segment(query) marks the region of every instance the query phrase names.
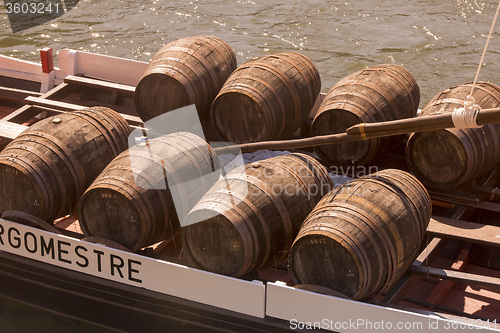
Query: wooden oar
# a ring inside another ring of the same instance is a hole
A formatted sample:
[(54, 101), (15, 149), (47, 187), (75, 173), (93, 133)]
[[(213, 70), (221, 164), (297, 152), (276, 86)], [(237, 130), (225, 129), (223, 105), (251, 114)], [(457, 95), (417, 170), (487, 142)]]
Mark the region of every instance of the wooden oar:
[[(239, 148), (243, 152), (248, 152), (266, 149), (269, 150), (279, 150), (303, 148), (324, 145), (366, 140), (376, 138), (416, 132), (421, 132), (437, 130), (448, 128), (454, 128), (452, 117), (452, 113), (445, 113), (435, 115), (419, 117), (376, 123), (364, 123), (355, 125), (347, 129), (345, 133), (341, 133), (300, 139), (273, 141), (266, 141), (213, 148), (219, 154), (234, 152), (234, 148)], [(478, 125), (483, 125), (496, 123), (500, 123), (500, 108), (494, 108), (492, 109), (485, 109), (480, 111), (476, 120)]]
[[(355, 125), (347, 129), (345, 133), (366, 135), (367, 139), (372, 138), (418, 132), (431, 131), (455, 127), (452, 118), (452, 113), (445, 113), (428, 116), (418, 117), (377, 123), (364, 123)], [(477, 125), (485, 125), (500, 122), (500, 108), (482, 109), (478, 114), (476, 121)]]

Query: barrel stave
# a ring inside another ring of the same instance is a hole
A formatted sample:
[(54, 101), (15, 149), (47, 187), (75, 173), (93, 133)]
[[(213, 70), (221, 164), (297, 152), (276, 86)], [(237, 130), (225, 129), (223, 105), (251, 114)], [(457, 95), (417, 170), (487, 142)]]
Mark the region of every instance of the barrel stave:
[(169, 237), (179, 230), (181, 221), (191, 208), (219, 177), (218, 168), (218, 161), (214, 152), (204, 140), (190, 133), (179, 132), (146, 141), (147, 142), (132, 147), (114, 159), (98, 177), (81, 198), (79, 206), (79, 216), (84, 233), (89, 236), (96, 236), (112, 240), (134, 251), (153, 244)]
[[(435, 131), (412, 134), (408, 141), (406, 151), (406, 159), (411, 170), (424, 184), (432, 188), (441, 189), (458, 186), (482, 175), (496, 166), (500, 160), (500, 125), (494, 124), (492, 125), (485, 125), (480, 128), (460, 129), (453, 128)], [(472, 84), (468, 83), (450, 88), (436, 95), (424, 108), (419, 116), (426, 116), (441, 113), (450, 113), (456, 108), (461, 108), (466, 97), (470, 93)], [(482, 108), (494, 108), (500, 106), (500, 89), (495, 85), (485, 82), (478, 82), (473, 95), (476, 103)]]
[(0, 153), (0, 211), (17, 210), (29, 213), (47, 221), (51, 221), (56, 218), (71, 213), (79, 198), (94, 179), (115, 156), (126, 148), (130, 128), (124, 119), (110, 108), (94, 107), (51, 117), (36, 123), (22, 133)]
[(257, 58), (247, 62), (235, 70), (228, 79), (214, 101), (211, 108), (211, 118), (213, 126), (226, 141), (239, 143), (288, 138), (298, 129), (309, 113), (314, 104), (320, 89), (320, 79), (319, 74), (313, 63), (303, 55), (292, 52), (284, 52), (278, 54)]
[[(331, 180), (322, 166), (311, 157), (301, 154), (293, 154), (277, 157), (247, 165), (233, 170), (215, 184), (193, 209), (188, 216), (188, 220), (193, 223), (182, 229), (183, 250), (190, 261), (194, 266), (227, 275), (242, 276), (265, 266), (275, 265), (285, 260), (294, 236), (298, 231), (303, 220), (322, 196), (331, 186)], [(198, 239), (202, 234), (217, 234), (214, 239)], [(217, 232), (212, 230), (216, 224)], [(230, 262), (227, 258), (232, 258)]]
[[(368, 123), (393, 120), (412, 117), (416, 114), (420, 98), (420, 93), (418, 85), (412, 75), (401, 66), (393, 65), (378, 65), (351, 74), (342, 79), (330, 90), (321, 104), (311, 126), (311, 135), (324, 135), (344, 132), (348, 128), (359, 123)], [(324, 162), (331, 165), (365, 165), (373, 162), (391, 150), (401, 140), (401, 136), (380, 138), (356, 142), (321, 146), (315, 147), (315, 151)]]
[(411, 175), (402, 171), (388, 169), (350, 182), (328, 193), (318, 204), (306, 219), (291, 249), (289, 259), (289, 271), (295, 283), (302, 284), (317, 284), (340, 292), (353, 299), (363, 298), (386, 289), (403, 274), (416, 257), (423, 240), (430, 217), (430, 198), (424, 187)]
[(203, 119), (208, 116), (211, 103), (226, 80), (236, 67), (236, 58), (232, 49), (220, 39), (212, 36), (197, 36), (184, 38), (174, 41), (162, 47), (152, 59), (137, 86), (134, 99), (137, 111), (140, 117), (145, 121), (149, 120), (166, 112), (192, 104), (196, 104), (199, 116)]

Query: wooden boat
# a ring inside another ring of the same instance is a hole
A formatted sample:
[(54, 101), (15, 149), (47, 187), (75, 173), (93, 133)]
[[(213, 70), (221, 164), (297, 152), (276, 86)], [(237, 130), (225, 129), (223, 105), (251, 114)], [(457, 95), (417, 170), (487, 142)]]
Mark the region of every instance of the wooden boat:
[[(44, 230), (0, 218), (0, 296), (47, 310), (54, 313), (118, 331), (140, 332), (157, 330), (188, 331), (204, 331), (271, 332), (319, 329), (339, 332), (406, 331), (431, 332), (448, 330), (473, 331), (479, 328), (491, 332), (500, 331), (500, 262), (497, 257), (500, 240), (500, 228), (495, 215), (500, 212), (497, 184), (499, 173), (495, 170), (473, 183), (455, 190), (431, 192), (435, 214), (428, 228), (426, 245), (406, 274), (387, 291), (362, 302), (342, 298), (328, 290), (313, 286), (294, 286), (285, 265), (264, 269), (243, 278), (233, 278), (191, 268), (181, 255), (176, 237), (133, 253), (85, 240), (76, 220), (70, 216), (55, 220), (55, 227)], [(58, 67), (54, 67), (50, 49), (43, 49), (41, 65), (0, 55), (0, 149), (40, 118), (89, 106), (107, 106), (122, 114), (132, 127), (143, 124), (136, 114), (133, 101), (134, 88), (146, 67), (147, 63), (71, 50), (61, 50), (58, 55)], [(407, 169), (403, 155), (397, 150), (379, 166)]]

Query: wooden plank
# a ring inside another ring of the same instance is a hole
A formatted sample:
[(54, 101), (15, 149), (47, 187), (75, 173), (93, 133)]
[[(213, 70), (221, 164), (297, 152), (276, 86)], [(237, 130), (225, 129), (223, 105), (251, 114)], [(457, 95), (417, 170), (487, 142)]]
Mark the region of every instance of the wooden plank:
[(25, 98), (29, 96), (40, 97), (42, 94), (38, 92), (35, 92), (27, 90), (17, 89), (5, 87), (0, 87), (0, 99), (14, 101), (18, 102), (22, 102)]
[(53, 99), (59, 99), (71, 93), (73, 89), (69, 84), (63, 83), (53, 88), (42, 95), (41, 98), (47, 98), (51, 97)]
[(442, 192), (438, 192), (430, 190), (429, 193), (432, 199), (442, 200), (448, 202), (452, 202), (460, 204), (473, 204), (477, 203), (481, 201), (480, 198), (467, 196), (468, 194), (469, 193), (459, 192), (452, 193)]
[(486, 210), (498, 213), (500, 213), (500, 204), (495, 203), (486, 201), (483, 201), (476, 203), (465, 204), (463, 205), (468, 206), (474, 208)]
[[(399, 281), (397, 281), (385, 295), (381, 303), (388, 304), (397, 304), (402, 301), (404, 297), (411, 287), (420, 277), (413, 275), (409, 274), (405, 274)], [(432, 239), (426, 247), (420, 254), (415, 261), (413, 265), (422, 265), (426, 263), (432, 262), (439, 254), (443, 248), (447, 245), (447, 241), (437, 237)]]
[[(438, 284), (433, 290), (429, 296), (427, 297), (426, 302), (433, 304), (439, 304), (451, 291), (455, 286), (456, 282), (452, 281), (448, 281), (442, 280)], [(466, 270), (469, 260), (469, 256), (470, 252), (466, 249), (462, 249), (454, 263), (452, 265), (451, 269), (453, 270), (460, 271), (464, 272)]]
[(43, 98), (33, 97), (30, 96), (25, 99), (26, 103), (32, 105), (36, 105), (41, 106), (48, 107), (62, 111), (70, 111), (79, 110), (87, 108), (88, 107), (84, 106), (57, 101)]
[[(287, 286), (283, 283), (278, 282), (274, 283), (267, 283), (266, 304), (266, 316), (289, 321), (291, 330), (305, 331), (321, 329), (337, 332), (423, 332), (435, 333), (450, 330), (452, 321), (436, 316), (431, 316), (418, 313), (339, 298), (302, 290)], [(474, 321), (471, 326), (461, 327), (459, 332), (474, 332), (481, 328), (488, 332), (498, 332), (493, 325), (487, 326), (488, 322)]]
[(411, 273), (417, 274), (423, 276), (436, 278), (451, 281), (453, 281), (470, 285), (483, 287), (492, 291), (500, 292), (500, 278), (493, 277), (455, 271), (424, 266), (411, 265), (409, 269)]
[(66, 97), (62, 99), (55, 99), (66, 103), (79, 105), (87, 107), (99, 106), (111, 108), (117, 112), (122, 114), (126, 114), (136, 116), (135, 108), (130, 108), (126, 106), (118, 105), (110, 102), (111, 93), (108, 97), (107, 95), (106, 101), (102, 100), (93, 100), (92, 97), (87, 97), (86, 95), (85, 88), (79, 91), (80, 94), (78, 99), (75, 95)]
[[(42, 98), (33, 97), (29, 97), (24, 100), (29, 104), (37, 106), (46, 107), (57, 110), (66, 112), (70, 112), (76, 110), (81, 110), (89, 107), (85, 106), (69, 103), (51, 100)], [(135, 126), (139, 126), (143, 124), (142, 120), (138, 117), (121, 113), (119, 114), (131, 125)]]
[[(16, 122), (16, 120), (17, 120), (24, 117), (25, 112), (31, 109), (31, 107), (30, 105), (26, 105), (22, 107), (11, 113), (3, 118), (2, 119), (2, 120), (7, 121)], [(18, 122), (22, 122), (27, 119), (22, 119), (24, 120)]]
[(13, 78), (41, 83), (42, 77), (41, 64), (0, 55), (0, 75), (8, 77)]
[(498, 247), (500, 247), (500, 227), (453, 219), (435, 216), (433, 216), (427, 229), (427, 234), (434, 236), (469, 241), (474, 243)]
[(18, 135), (28, 128), (27, 126), (1, 120), (0, 121), (0, 137), (4, 139), (8, 139), (11, 140), (15, 139)]
[(495, 188), (491, 187), (483, 186), (477, 186), (473, 188), (473, 190), (478, 191), (485, 194), (489, 195), (491, 200), (495, 198), (500, 197), (500, 189), (496, 187)]
[(429, 263), (433, 261), (439, 254), (443, 248), (447, 245), (447, 241), (440, 238), (435, 237), (430, 241), (426, 247), (419, 255), (416, 259), (414, 264), (418, 265), (422, 265), (425, 263)]
[(41, 64), (29, 61), (19, 59), (2, 55), (0, 55), (0, 60), (1, 66), (0, 68), (10, 69), (14, 68), (18, 71), (23, 72), (40, 75), (41, 71)]
[(89, 87), (108, 91), (117, 92), (125, 96), (133, 98), (136, 89), (132, 86), (115, 83), (99, 80), (70, 75), (64, 78), (64, 83), (72, 84), (80, 86)]
[(494, 212), (500, 213), (500, 204), (495, 203), (487, 201), (482, 201), (478, 198), (469, 198), (464, 196), (460, 196), (446, 193), (438, 193), (430, 191), (431, 198), (448, 202), (462, 205), (473, 208), (486, 210)]
[[(132, 86), (136, 86), (147, 67), (148, 63), (139, 61), (115, 57), (95, 54), (87, 52), (64, 49), (59, 51), (58, 57), (60, 69), (70, 74), (72, 70), (76, 74), (82, 74), (86, 76), (120, 83)], [(70, 52), (74, 52), (74, 56), (75, 64), (71, 60)]]

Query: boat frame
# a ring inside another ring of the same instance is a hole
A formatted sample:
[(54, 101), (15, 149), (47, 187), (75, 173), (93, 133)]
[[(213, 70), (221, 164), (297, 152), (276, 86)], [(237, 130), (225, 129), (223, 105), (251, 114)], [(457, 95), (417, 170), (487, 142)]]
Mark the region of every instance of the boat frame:
[[(487, 200), (489, 196), (498, 195), (491, 187), (499, 177), (493, 173), (476, 185), (474, 195), (479, 200), (471, 200), (468, 193), (445, 192), (431, 193), (434, 198), (458, 206), (452, 217), (433, 216), (427, 232), (428, 244), (407, 272), (384, 296), (377, 304), (349, 300), (289, 286), (284, 282), (232, 278), (192, 268), (185, 265), (139, 254), (127, 252), (82, 240), (81, 235), (61, 229), (59, 234), (0, 219), (0, 296), (46, 309), (59, 314), (121, 331), (147, 331), (164, 327), (187, 331), (198, 329), (218, 331), (298, 331), (312, 329), (322, 329), (339, 332), (369, 332), (380, 329), (393, 330), (398, 325), (411, 325), (412, 331), (433, 332), (454, 328), (464, 332), (482, 329), (488, 332), (500, 332), (500, 326), (493, 321), (447, 314), (438, 309), (434, 312), (411, 310), (395, 306), (403, 299), (413, 283), (422, 275), (452, 281), (481, 286), (500, 292), (500, 278), (430, 267), (426, 264), (441, 253), (448, 240), (459, 240), (500, 248), (500, 227), (464, 221), (474, 207), (499, 212), (500, 205)], [(43, 64), (24, 61), (0, 55), (0, 77), (31, 83), (30, 89), (0, 87), (0, 100), (20, 106), (0, 121), (0, 148), (16, 137), (43, 113), (43, 117), (96, 105), (111, 107), (123, 115), (131, 126), (141, 126), (142, 122), (135, 112), (133, 104), (134, 89), (148, 63), (72, 50), (60, 50), (58, 67), (51, 66), (51, 50), (43, 49), (42, 54)]]

